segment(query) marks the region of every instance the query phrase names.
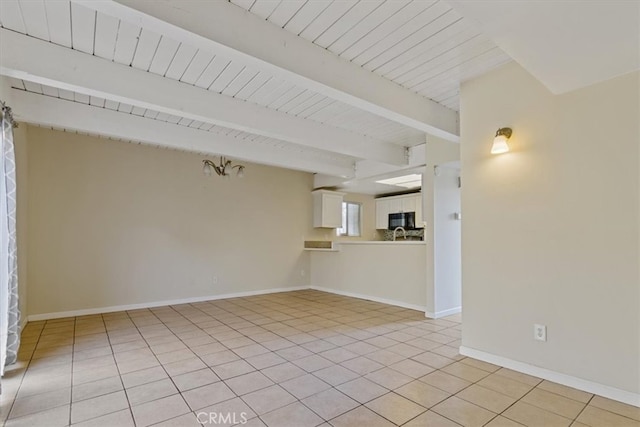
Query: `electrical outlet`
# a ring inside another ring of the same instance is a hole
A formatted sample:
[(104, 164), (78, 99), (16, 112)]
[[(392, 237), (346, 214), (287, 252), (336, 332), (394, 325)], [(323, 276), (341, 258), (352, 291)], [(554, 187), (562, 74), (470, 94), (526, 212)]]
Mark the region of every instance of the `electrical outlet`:
[(540, 341), (546, 342), (547, 340), (547, 334), (546, 325), (534, 324), (534, 339)]
[(304, 277), (306, 274), (305, 270), (303, 269), (301, 269), (300, 273), (301, 277)]
[(218, 283), (218, 276), (213, 276), (212, 281), (213, 285), (217, 285)]

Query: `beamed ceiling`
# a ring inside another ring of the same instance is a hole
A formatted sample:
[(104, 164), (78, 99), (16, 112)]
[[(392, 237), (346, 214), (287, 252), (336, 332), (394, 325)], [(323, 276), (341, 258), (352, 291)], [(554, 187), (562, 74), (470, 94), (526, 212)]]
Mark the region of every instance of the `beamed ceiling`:
[(225, 1), (57, 0), (1, 0), (0, 5), (0, 73), (11, 78), (13, 109), (18, 119), (36, 125), (205, 153), (231, 156), (238, 159), (328, 175), (353, 178), (358, 169), (371, 173), (408, 170), (424, 163), (423, 150), (419, 150), (429, 135), (457, 142), (460, 82), (478, 76), (511, 59), (475, 26), (442, 0), (239, 0)]
[(422, 146), (429, 134), (452, 141), (458, 141), (458, 91), (460, 82), (508, 61), (509, 57), (445, 2), (418, 0), (286, 0), (181, 1), (3, 0), (0, 4), (0, 73), (11, 78), (13, 108), (18, 120), (48, 127), (211, 154), (221, 154), (243, 160), (353, 179), (356, 169), (386, 172), (411, 168), (424, 163)]

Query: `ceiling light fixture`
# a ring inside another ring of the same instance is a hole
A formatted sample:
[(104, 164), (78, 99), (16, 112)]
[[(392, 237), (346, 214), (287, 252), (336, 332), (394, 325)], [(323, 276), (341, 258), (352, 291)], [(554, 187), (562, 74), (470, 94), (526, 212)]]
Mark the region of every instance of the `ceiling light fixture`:
[(245, 166), (241, 165), (233, 165), (231, 160), (221, 156), (219, 164), (217, 164), (210, 160), (206, 159), (203, 160), (203, 173), (207, 176), (211, 176), (214, 170), (218, 176), (226, 177), (228, 178), (232, 175), (233, 169), (237, 169), (236, 176), (243, 179)]
[(512, 128), (501, 128), (496, 131), (496, 136), (495, 134), (494, 140), (491, 151), (492, 154), (498, 154), (505, 153), (509, 151), (509, 147), (507, 141), (511, 137), (512, 133)]
[(408, 188), (416, 188), (421, 186), (422, 182), (422, 174), (411, 174), (407, 175), (398, 177), (375, 181), (378, 183), (383, 184), (403, 187)]

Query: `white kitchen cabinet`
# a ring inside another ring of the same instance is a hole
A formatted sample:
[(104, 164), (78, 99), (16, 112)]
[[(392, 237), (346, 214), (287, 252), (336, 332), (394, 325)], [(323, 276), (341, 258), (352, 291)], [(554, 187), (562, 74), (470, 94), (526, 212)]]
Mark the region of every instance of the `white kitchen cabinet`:
[(387, 229), (388, 225), (389, 203), (388, 199), (381, 198), (383, 199), (376, 199), (376, 229)]
[(424, 222), (422, 212), (423, 202), (421, 193), (415, 197), (415, 224), (416, 228), (424, 228)]
[(402, 199), (401, 199), (394, 197), (393, 198), (389, 198), (388, 203), (388, 213), (395, 213), (402, 212)]
[(338, 228), (342, 227), (342, 206), (344, 193), (325, 190), (316, 190), (312, 192), (313, 198), (313, 224), (314, 228)]
[(415, 193), (413, 194), (387, 197), (376, 199), (376, 229), (388, 229), (388, 216), (390, 213), (411, 212), (415, 212), (415, 224), (417, 228), (423, 228), (422, 205), (422, 197), (421, 193)]
[(400, 212), (416, 212), (416, 210), (417, 198), (413, 195), (410, 197), (405, 197), (399, 200), (401, 204), (401, 208)]

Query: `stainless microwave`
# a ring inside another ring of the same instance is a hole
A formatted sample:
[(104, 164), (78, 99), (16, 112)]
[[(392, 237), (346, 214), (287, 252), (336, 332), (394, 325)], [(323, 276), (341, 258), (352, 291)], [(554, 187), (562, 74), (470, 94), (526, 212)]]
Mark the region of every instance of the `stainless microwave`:
[(389, 214), (388, 221), (388, 230), (394, 230), (398, 227), (402, 227), (406, 230), (411, 230), (416, 228), (415, 223), (415, 212), (404, 212), (400, 213), (393, 213)]

